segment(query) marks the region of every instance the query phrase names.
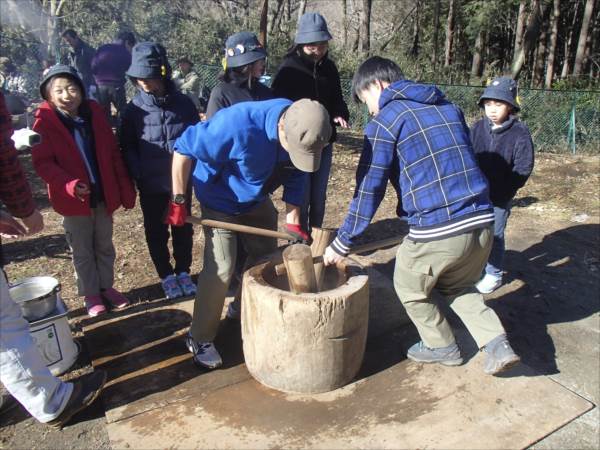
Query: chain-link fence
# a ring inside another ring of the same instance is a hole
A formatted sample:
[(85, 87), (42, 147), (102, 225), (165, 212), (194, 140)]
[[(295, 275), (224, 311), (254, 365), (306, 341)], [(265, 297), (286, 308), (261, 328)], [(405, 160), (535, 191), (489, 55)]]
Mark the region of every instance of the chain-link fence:
[[(529, 126), (536, 150), (549, 152), (600, 153), (600, 91), (565, 91), (534, 89), (519, 89), (521, 104), (520, 118)], [(461, 107), (469, 124), (481, 117), (481, 112), (477, 104), (479, 97), (485, 88), (478, 86), (452, 85), (439, 84), (439, 87), (449, 99)], [(368, 119), (367, 109), (362, 105), (358, 105), (352, 100), (350, 79), (342, 79), (342, 90), (350, 111), (350, 123), (355, 131), (361, 131)], [(199, 65), (195, 68), (203, 79), (208, 88), (212, 89), (217, 82), (217, 78), (221, 68), (217, 66)]]

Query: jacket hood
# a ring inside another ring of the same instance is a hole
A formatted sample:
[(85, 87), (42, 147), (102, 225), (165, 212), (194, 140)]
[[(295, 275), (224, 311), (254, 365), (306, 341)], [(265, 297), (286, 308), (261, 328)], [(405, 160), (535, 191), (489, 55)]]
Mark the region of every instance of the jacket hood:
[(380, 109), (393, 100), (406, 100), (424, 104), (433, 105), (445, 101), (445, 95), (435, 85), (422, 84), (407, 80), (401, 80), (393, 83), (382, 91), (379, 103)]

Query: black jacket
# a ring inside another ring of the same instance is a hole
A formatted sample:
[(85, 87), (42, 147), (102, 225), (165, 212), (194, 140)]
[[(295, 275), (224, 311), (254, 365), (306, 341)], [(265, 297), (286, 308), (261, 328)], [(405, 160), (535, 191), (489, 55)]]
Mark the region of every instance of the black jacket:
[(494, 206), (506, 207), (520, 188), (524, 186), (533, 169), (534, 163), (534, 151), (531, 136), (527, 126), (518, 120), (515, 116), (512, 116), (499, 127), (493, 130), (487, 118), (483, 118), (474, 124), (471, 129), (471, 138), (474, 150), (480, 168), (488, 180), (490, 189), (490, 198)]
[(268, 100), (274, 98), (272, 90), (257, 80), (253, 80), (252, 86), (249, 90), (247, 77), (237, 77), (229, 81), (222, 80), (215, 86), (211, 92), (206, 111), (207, 120), (209, 119), (219, 110), (240, 102), (251, 101), (257, 101)]
[(272, 88), (276, 97), (283, 97), (294, 101), (305, 98), (319, 101), (328, 111), (332, 126), (332, 134), (330, 142), (334, 142), (336, 138), (336, 131), (333, 119), (339, 116), (349, 121), (349, 111), (342, 94), (339, 73), (335, 63), (326, 56), (316, 63), (299, 55), (297, 50), (288, 54), (283, 60), (273, 81)]

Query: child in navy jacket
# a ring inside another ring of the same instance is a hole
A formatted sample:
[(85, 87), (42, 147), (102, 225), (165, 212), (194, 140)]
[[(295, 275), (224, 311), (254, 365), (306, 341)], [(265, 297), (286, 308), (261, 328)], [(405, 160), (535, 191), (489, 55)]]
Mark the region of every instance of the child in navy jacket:
[(532, 171), (534, 162), (533, 144), (529, 130), (515, 115), (520, 109), (517, 97), (517, 83), (509, 77), (498, 77), (493, 80), (479, 99), (479, 105), (485, 110), (485, 116), (473, 125), (471, 131), (472, 144), (481, 170), (488, 179), (490, 190), (490, 199), (494, 207), (495, 221), (493, 245), (483, 278), (475, 285), (481, 293), (491, 293), (502, 284), (503, 260), (505, 249), (504, 232), (511, 208), (511, 202), (517, 192), (526, 182)]
[[(143, 213), (145, 234), (149, 252), (158, 274), (166, 297), (173, 298), (195, 294), (196, 288), (189, 274), (192, 260), (193, 230), (191, 224), (171, 229), (163, 222), (171, 199), (171, 165), (174, 142), (188, 127), (199, 121), (198, 111), (189, 97), (178, 91), (171, 80), (171, 71), (164, 48), (159, 44), (143, 41), (133, 48), (131, 65), (126, 73), (139, 89), (123, 113), (120, 134), (122, 150), (131, 175), (140, 193), (140, 205)], [(171, 233), (175, 267), (171, 266), (168, 244)], [(186, 206), (188, 215), (192, 212), (189, 197), (176, 200)]]

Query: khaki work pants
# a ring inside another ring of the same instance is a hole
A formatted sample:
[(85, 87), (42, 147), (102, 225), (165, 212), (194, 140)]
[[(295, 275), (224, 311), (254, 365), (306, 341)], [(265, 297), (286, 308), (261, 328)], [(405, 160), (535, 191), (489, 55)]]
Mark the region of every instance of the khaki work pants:
[(101, 289), (107, 289), (113, 287), (114, 277), (114, 271), (115, 251), (112, 240), (113, 230), (113, 217), (107, 214), (103, 203), (92, 209), (90, 216), (64, 216), (63, 225), (66, 235), (67, 242), (72, 252), (72, 260), (77, 281), (78, 295), (85, 296), (100, 295)]
[[(203, 267), (198, 276), (197, 291), (194, 306), (193, 318), (190, 330), (195, 342), (212, 342), (216, 336), (226, 295), (236, 264), (238, 244), (236, 240), (240, 239), (248, 255), (246, 266), (249, 267), (262, 257), (277, 250), (277, 239), (242, 233), (217, 228), (203, 227), (205, 241)], [(202, 207), (202, 218), (210, 219), (275, 230), (277, 229), (277, 211), (270, 199), (268, 199), (247, 213), (235, 216), (229, 215)]]
[(490, 252), (494, 232), (490, 226), (441, 240), (422, 243), (405, 239), (398, 250), (394, 275), (394, 284), (396, 292), (399, 297), (425, 345), (431, 348), (445, 347), (454, 343), (455, 339), (449, 324), (430, 297), (431, 291), (435, 288), (449, 300), (451, 307), (461, 319), (481, 349), (484, 346), (497, 336), (505, 332), (495, 312), (485, 305), (482, 295), (473, 286), (480, 278)]

